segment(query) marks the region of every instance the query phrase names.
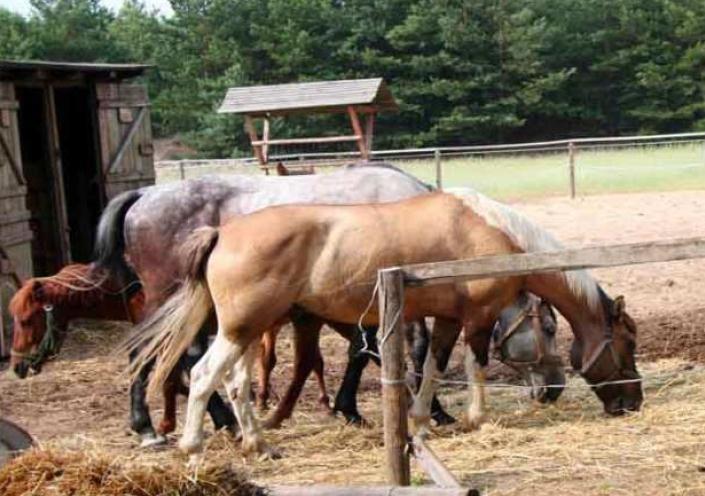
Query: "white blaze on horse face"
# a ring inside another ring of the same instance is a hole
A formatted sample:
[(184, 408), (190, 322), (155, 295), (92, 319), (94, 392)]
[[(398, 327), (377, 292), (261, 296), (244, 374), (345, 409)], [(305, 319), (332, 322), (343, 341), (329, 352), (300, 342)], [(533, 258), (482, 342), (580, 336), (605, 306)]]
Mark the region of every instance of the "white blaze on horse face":
[(409, 413), (414, 422), (416, 431), (415, 434), (422, 437), (426, 436), (430, 428), (431, 408), (432, 399), (437, 386), (436, 377), (438, 373), (437, 362), (432, 350), (432, 346), (429, 346), (424, 363), (422, 381), (418, 393), (415, 395), (413, 403)]
[(472, 390), (469, 396), (469, 401), (465, 418), (466, 428), (473, 430), (479, 428), (484, 419), (485, 404), (484, 387), (486, 376), (485, 368), (478, 363), (475, 355), (470, 345), (466, 343), (465, 350), (465, 368), (468, 381), (472, 381)]
[(219, 328), (218, 334), (206, 353), (197, 363), (191, 371), (189, 396), (185, 423), (183, 433), (179, 445), (180, 449), (189, 454), (201, 452), (203, 439), (203, 422), (208, 400), (212, 393), (224, 378), (227, 373), (232, 370), (234, 364), (243, 355), (243, 347), (224, 338)]

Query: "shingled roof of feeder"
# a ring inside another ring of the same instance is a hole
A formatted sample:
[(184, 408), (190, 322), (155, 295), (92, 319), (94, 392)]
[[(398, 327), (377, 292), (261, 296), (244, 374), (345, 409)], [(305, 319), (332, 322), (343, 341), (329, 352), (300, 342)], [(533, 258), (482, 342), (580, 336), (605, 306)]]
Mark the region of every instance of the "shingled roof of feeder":
[(366, 106), (377, 111), (397, 111), (398, 106), (387, 86), (382, 78), (326, 81), (243, 87), (235, 87), (228, 90), (218, 112), (225, 113), (247, 114), (252, 116), (265, 115), (284, 115), (296, 113), (335, 112), (345, 112), (348, 106)]

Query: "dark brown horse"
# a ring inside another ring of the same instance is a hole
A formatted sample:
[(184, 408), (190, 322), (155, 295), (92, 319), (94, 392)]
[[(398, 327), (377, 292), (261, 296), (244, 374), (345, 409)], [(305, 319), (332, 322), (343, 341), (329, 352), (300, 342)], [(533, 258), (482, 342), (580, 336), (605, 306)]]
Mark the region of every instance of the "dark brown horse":
[[(150, 386), (159, 388), (215, 307), (219, 332), (209, 350), (192, 371), (187, 417), (180, 445), (187, 453), (199, 453), (202, 443), (202, 425), (207, 399), (220, 382), (225, 386), (242, 429), (244, 451), (268, 452), (249, 403), (250, 372), (255, 350), (251, 345), (265, 330), (281, 322), (294, 307), (335, 322), (377, 325), (380, 317), (373, 302), (376, 272), (383, 267), (503, 254), (561, 249), (554, 238), (507, 207), (468, 189), (451, 194), (433, 194), (389, 204), (349, 206), (284, 206), (266, 209), (233, 220), (221, 229), (201, 228), (182, 247), (187, 277), (184, 285), (136, 331), (134, 344), (144, 347), (136, 363), (159, 359)], [(557, 308), (567, 319), (575, 336), (571, 360), (603, 403), (605, 411), (613, 415), (641, 407), (642, 390), (634, 359), (636, 325), (625, 312), (623, 299), (610, 300), (585, 270), (488, 279), (407, 290), (403, 319), (411, 321), (428, 316), (437, 317), (433, 337), (423, 370), (423, 381), (410, 412), (420, 433), (427, 430), (438, 365), (438, 339), (464, 326), (467, 376), (473, 379), (472, 400), (467, 410), (466, 424), (472, 428), (481, 421), (484, 392), (483, 386), (493, 326), (502, 309), (514, 301), (523, 288), (537, 294)]]

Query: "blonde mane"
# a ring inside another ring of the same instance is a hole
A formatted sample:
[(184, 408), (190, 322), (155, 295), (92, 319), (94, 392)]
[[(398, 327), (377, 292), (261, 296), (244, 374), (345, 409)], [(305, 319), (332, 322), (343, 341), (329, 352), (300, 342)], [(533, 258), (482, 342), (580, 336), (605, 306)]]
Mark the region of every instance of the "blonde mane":
[[(564, 249), (563, 245), (548, 232), (536, 225), (508, 206), (491, 199), (468, 187), (462, 188), (448, 188), (443, 191), (459, 198), (476, 213), (484, 218), (488, 224), (499, 229), (510, 237), (520, 248), (526, 252), (556, 251)], [(598, 284), (586, 270), (563, 271), (562, 274), (572, 293), (583, 299), (593, 311), (600, 308), (600, 297)]]

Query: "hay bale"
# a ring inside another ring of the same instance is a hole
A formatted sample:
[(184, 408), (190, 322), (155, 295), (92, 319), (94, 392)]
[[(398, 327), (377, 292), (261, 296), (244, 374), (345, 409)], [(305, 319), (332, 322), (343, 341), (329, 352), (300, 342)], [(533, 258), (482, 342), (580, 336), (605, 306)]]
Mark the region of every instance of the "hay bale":
[(187, 470), (183, 464), (176, 462), (157, 464), (147, 464), (124, 458), (118, 458), (103, 451), (68, 451), (53, 449), (33, 449), (14, 459), (0, 470), (0, 493), (4, 496), (17, 496), (29, 494), (65, 496), (74, 495), (107, 496), (164, 496), (169, 495), (198, 496), (257, 496), (266, 494), (264, 489), (248, 482), (242, 473), (229, 464), (207, 465), (199, 469), (197, 474)]

